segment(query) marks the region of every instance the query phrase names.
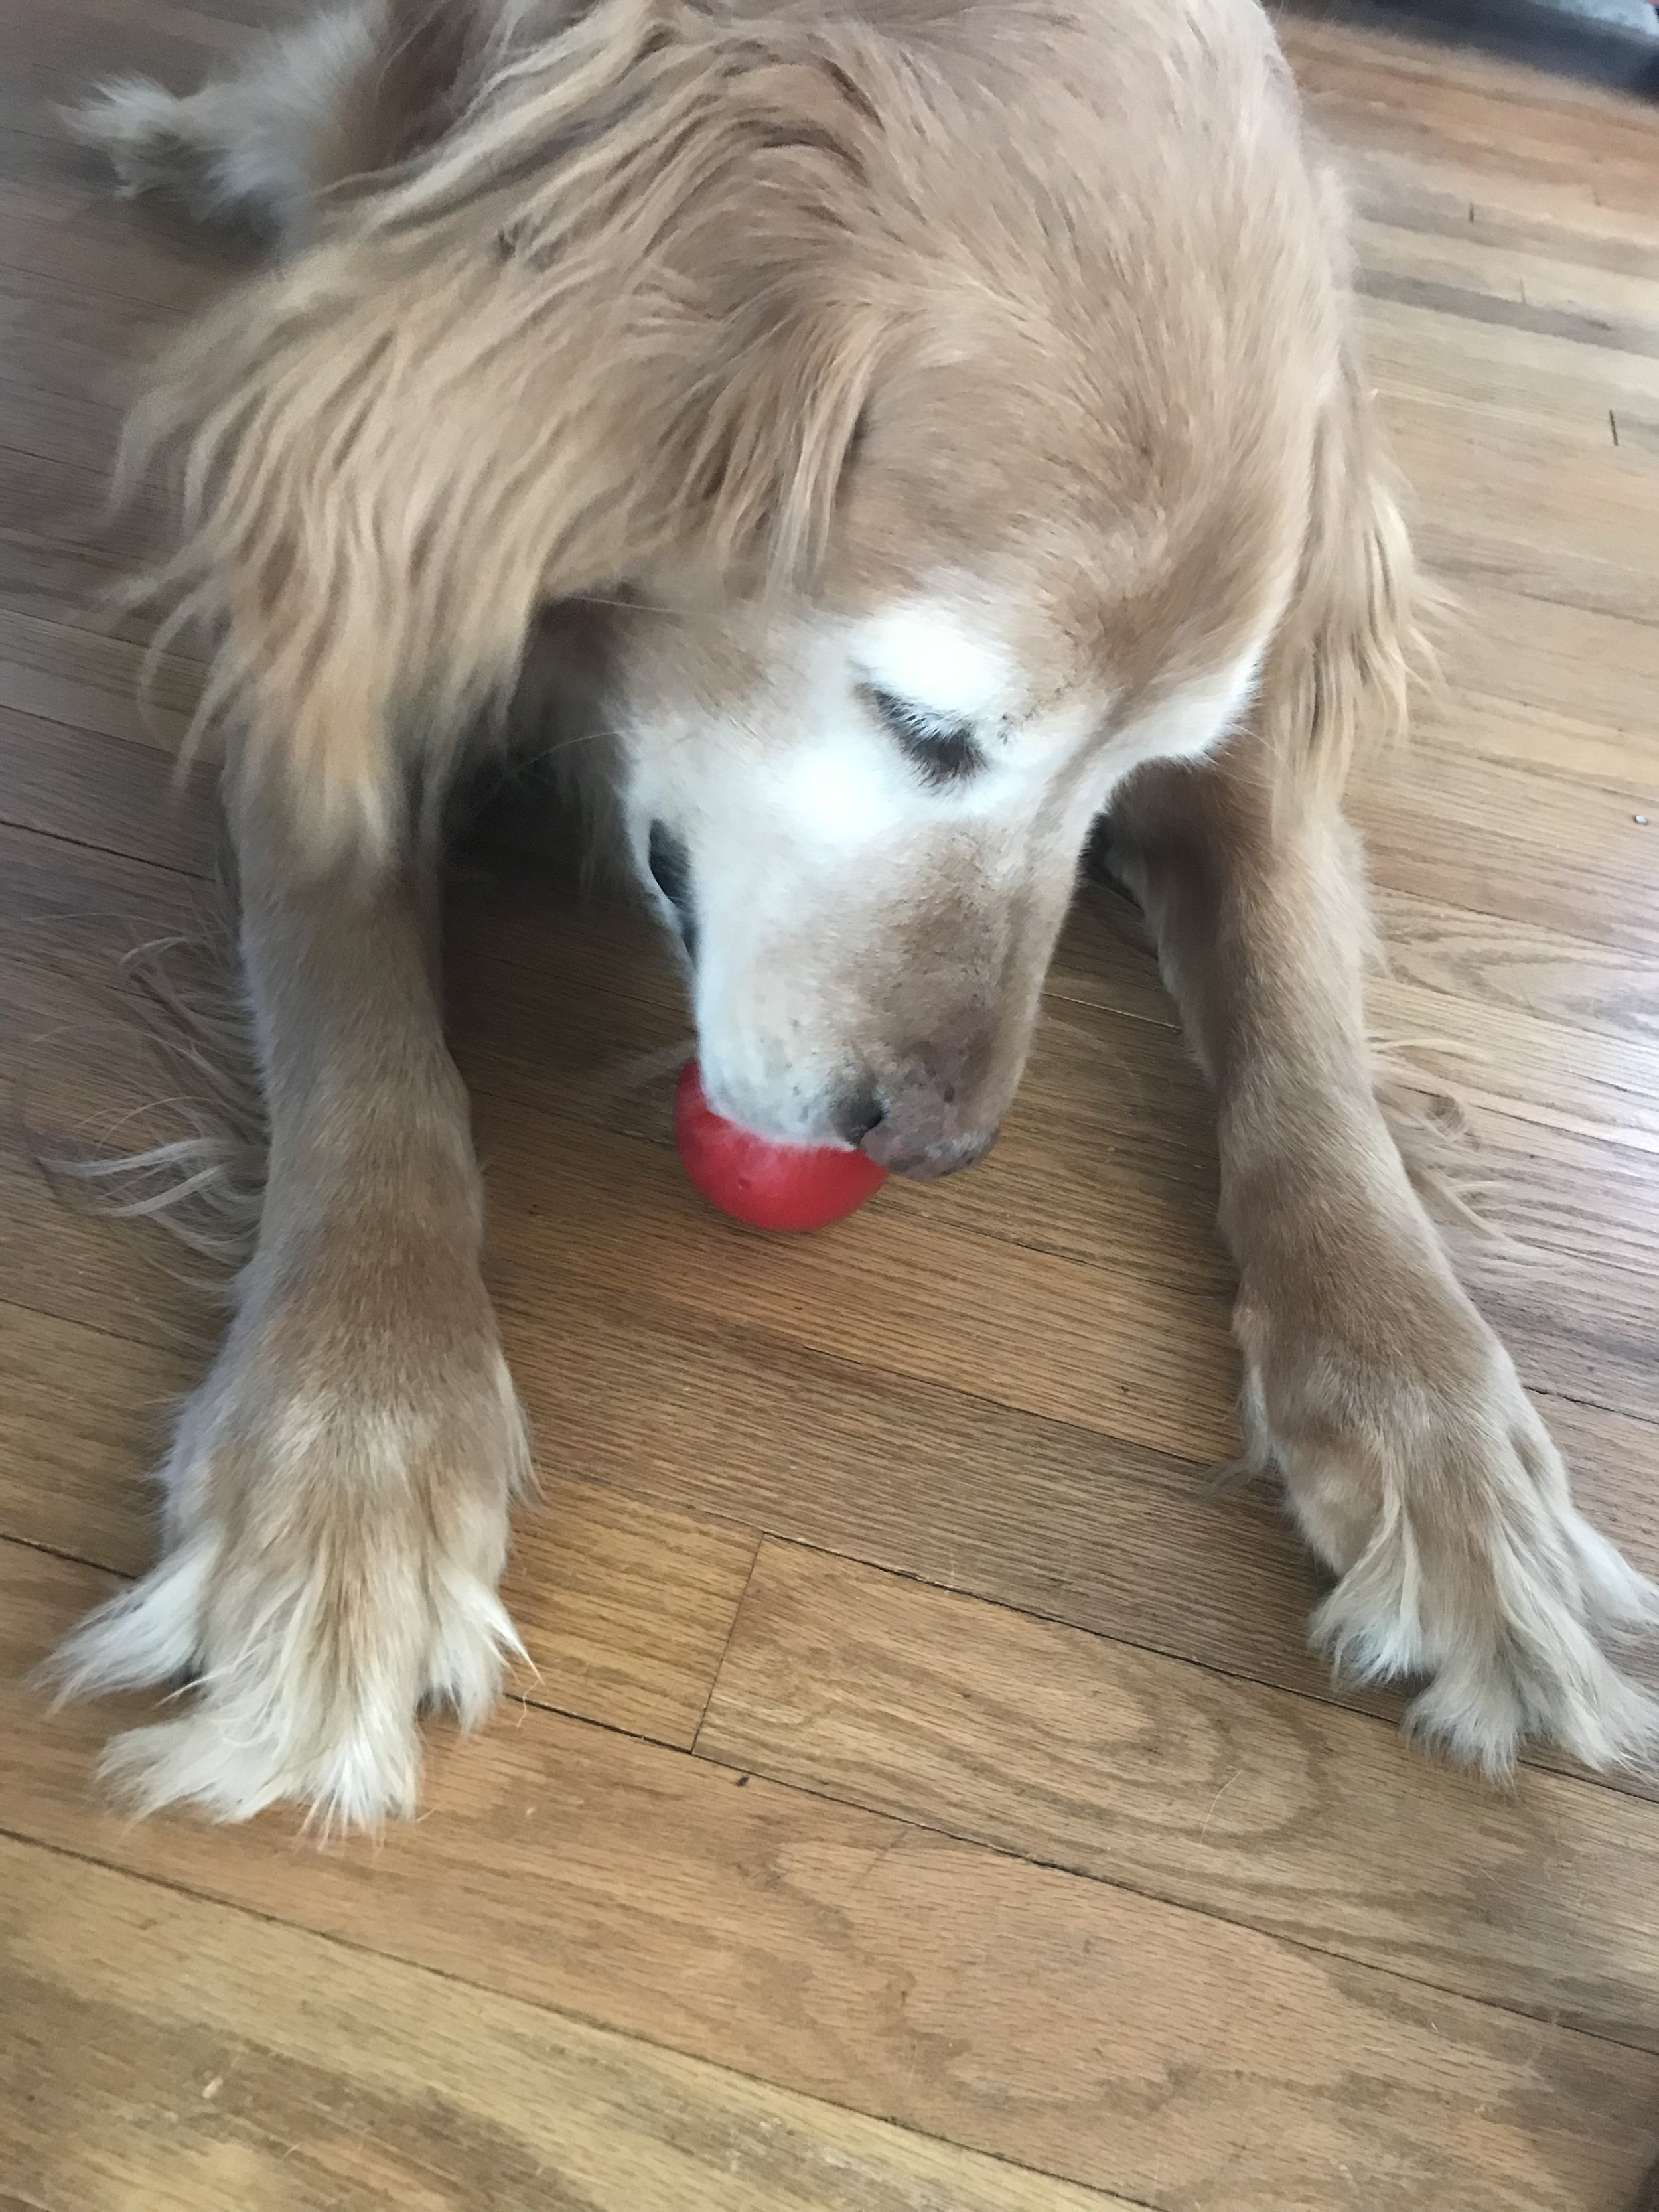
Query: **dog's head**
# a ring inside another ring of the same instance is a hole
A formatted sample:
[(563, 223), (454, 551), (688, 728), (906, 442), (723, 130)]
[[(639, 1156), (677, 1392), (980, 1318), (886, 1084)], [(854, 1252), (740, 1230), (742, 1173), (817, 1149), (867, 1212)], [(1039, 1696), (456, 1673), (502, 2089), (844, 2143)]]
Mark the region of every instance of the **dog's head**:
[(336, 233), (196, 338), (173, 387), (198, 434), (191, 479), (210, 491), (191, 552), (230, 617), (221, 682), (247, 710), (249, 760), (283, 759), (319, 851), (398, 835), (408, 729), (429, 749), (514, 673), (539, 604), (600, 604), (619, 792), (639, 874), (686, 947), (708, 1093), (723, 1111), (774, 1137), (855, 1144), (908, 1173), (943, 1173), (983, 1152), (1012, 1095), (1085, 836), (1116, 783), (1149, 759), (1190, 757), (1221, 742), (1261, 687), (1296, 695), (1302, 724), (1342, 722), (1378, 597), (1364, 547), (1332, 243), (1268, 32), (1252, 9), (1127, 11), (1114, 30), (1090, 7), (947, 10), (903, 33), (607, 0), (511, 64), (410, 176), (344, 210)]
[[(614, 714), (627, 838), (641, 878), (684, 951), (708, 1096), (729, 1116), (780, 1139), (857, 1144), (890, 1169), (930, 1176), (972, 1163), (989, 1146), (1019, 1080), (1046, 969), (1089, 830), (1117, 781), (1143, 759), (1197, 755), (1225, 733), (1252, 696), (1272, 618), (1250, 596), (1221, 605), (1201, 587), (1187, 650), (1114, 653), (1106, 610), (1073, 561), (1001, 538), (977, 562), (927, 556), (872, 432), (857, 462), (911, 542), (911, 556), (848, 589), (675, 613), (635, 612), (616, 627)], [(850, 487), (835, 553), (856, 574), (860, 495)]]
[[(855, 1144), (896, 1170), (931, 1176), (973, 1162), (990, 1144), (1021, 1075), (1048, 963), (1090, 828), (1118, 782), (1146, 760), (1198, 756), (1232, 729), (1255, 695), (1302, 554), (1319, 383), (1336, 356), (1326, 267), (1307, 205), (1289, 242), (1271, 229), (1287, 147), (1242, 181), (1182, 155), (1182, 117), (1165, 114), (1139, 154), (1101, 144), (1097, 90), (1074, 102), (1048, 84), (1009, 114), (991, 100), (864, 79), (861, 91), (810, 72), (789, 80), (812, 117), (740, 164), (729, 197), (676, 248), (703, 307), (690, 404), (668, 394), (635, 412), (629, 451), (642, 478), (674, 454), (692, 500), (666, 552), (628, 575), (637, 605), (611, 617), (612, 693), (627, 835), (641, 879), (685, 949), (707, 1090), (720, 1111), (776, 1139)], [(710, 567), (711, 538), (737, 556)], [(1056, 135), (1031, 138), (1039, 107)]]

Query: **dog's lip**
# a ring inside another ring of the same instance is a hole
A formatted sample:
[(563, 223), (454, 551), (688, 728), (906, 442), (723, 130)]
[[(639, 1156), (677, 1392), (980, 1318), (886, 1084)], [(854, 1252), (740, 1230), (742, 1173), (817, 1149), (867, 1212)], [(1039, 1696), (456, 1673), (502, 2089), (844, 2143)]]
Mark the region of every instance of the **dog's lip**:
[(780, 1150), (805, 1153), (823, 1151), (849, 1152), (863, 1148), (853, 1146), (829, 1127), (818, 1135), (803, 1135), (797, 1129), (783, 1133), (775, 1127), (769, 1127), (744, 1104), (734, 1108), (718, 1078), (712, 1078), (705, 1063), (701, 1073), (706, 1102), (715, 1115), (758, 1141)]
[(909, 1160), (884, 1156), (882, 1129), (879, 1126), (868, 1133), (859, 1147), (878, 1164), (907, 1181), (929, 1182), (961, 1172), (978, 1164), (991, 1150), (1000, 1132), (994, 1129), (984, 1139), (965, 1139), (947, 1148)]

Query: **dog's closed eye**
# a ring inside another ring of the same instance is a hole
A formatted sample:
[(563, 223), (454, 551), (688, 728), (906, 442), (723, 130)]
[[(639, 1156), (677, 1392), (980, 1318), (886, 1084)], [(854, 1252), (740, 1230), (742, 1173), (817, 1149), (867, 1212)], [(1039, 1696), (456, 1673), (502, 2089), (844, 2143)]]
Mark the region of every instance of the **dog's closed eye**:
[(861, 696), (931, 785), (940, 789), (965, 781), (984, 765), (984, 756), (975, 738), (973, 723), (962, 719), (939, 715), (872, 684), (861, 686)]

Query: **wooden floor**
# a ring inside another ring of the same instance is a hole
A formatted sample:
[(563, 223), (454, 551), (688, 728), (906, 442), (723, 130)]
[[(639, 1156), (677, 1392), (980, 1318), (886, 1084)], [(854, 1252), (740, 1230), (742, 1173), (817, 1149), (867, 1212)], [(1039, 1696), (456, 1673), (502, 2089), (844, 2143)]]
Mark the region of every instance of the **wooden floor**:
[[(148, 65), (182, 84), (264, 13), (258, 0), (14, 0), (0, 29), (0, 2209), (45, 2212), (1623, 2212), (1659, 2146), (1659, 1789), (1598, 1785), (1546, 1760), (1504, 1796), (1407, 1753), (1389, 1700), (1339, 1700), (1302, 1645), (1313, 1584), (1270, 1499), (1206, 1497), (1204, 1474), (1233, 1444), (1227, 1265), (1215, 1239), (1212, 1116), (1127, 913), (1102, 894), (1068, 932), (1026, 1090), (993, 1160), (945, 1188), (894, 1188), (854, 1223), (799, 1243), (745, 1237), (702, 1210), (666, 1149), (664, 1086), (628, 1087), (629, 1066), (684, 1030), (674, 980), (650, 938), (504, 872), (456, 890), (457, 1036), (490, 1169), (495, 1291), (539, 1442), (546, 1495), (522, 1520), (508, 1593), (538, 1668), (482, 1740), (434, 1732), (423, 1820), (319, 1855), (281, 1817), (222, 1832), (177, 1818), (131, 1827), (98, 1808), (89, 1771), (115, 1710), (50, 1714), (20, 1680), (82, 1609), (153, 1554), (147, 1468), (214, 1326), (168, 1249), (62, 1209), (32, 1165), (32, 1147), (179, 1125), (140, 1113), (155, 1085), (110, 1015), (111, 955), (210, 906), (211, 794), (169, 804), (165, 751), (193, 690), (189, 661), (162, 658), (152, 722), (137, 713), (137, 635), (97, 631), (88, 602), (126, 547), (90, 537), (123, 389), (146, 343), (228, 276), (213, 251), (106, 198), (55, 136), (46, 101), (92, 71)], [(1324, 20), (1286, 29), (1315, 109), (1353, 157), (1369, 348), (1431, 557), (1463, 599), (1447, 696), (1408, 765), (1361, 794), (1393, 963), (1376, 1012), (1432, 1079), (1461, 1085), (1529, 1259), (1483, 1294), (1572, 1459), (1587, 1506), (1649, 1571), (1659, 1570), (1659, 112), (1633, 94)]]

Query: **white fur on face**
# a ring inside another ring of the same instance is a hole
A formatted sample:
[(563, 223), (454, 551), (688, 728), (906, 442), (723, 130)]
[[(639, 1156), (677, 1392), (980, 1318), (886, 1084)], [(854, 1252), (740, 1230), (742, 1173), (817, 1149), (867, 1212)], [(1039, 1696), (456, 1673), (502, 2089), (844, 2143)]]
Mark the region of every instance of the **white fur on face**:
[[(998, 994), (1012, 994), (1006, 1018), (1029, 1025), (1035, 988), (1068, 902), (1083, 842), (1117, 781), (1149, 758), (1194, 757), (1223, 737), (1249, 700), (1261, 652), (1189, 683), (1134, 722), (1110, 731), (1110, 696), (1074, 694), (1033, 712), (1033, 696), (1054, 687), (1034, 680), (984, 619), (965, 606), (940, 599), (912, 601), (854, 625), (814, 621), (763, 645), (761, 684), (738, 709), (712, 714), (671, 695), (638, 702), (629, 736), (629, 829), (642, 877), (653, 823), (663, 823), (686, 847), (696, 918), (695, 1002), (705, 1085), (716, 1109), (781, 1141), (833, 1141), (835, 1109), (976, 1007), (994, 1021)], [(872, 702), (873, 689), (945, 727), (971, 726), (979, 763), (959, 778), (930, 778)]]
[(945, 720), (955, 718), (994, 726), (1012, 713), (1020, 692), (1019, 671), (1009, 652), (963, 612), (939, 602), (920, 601), (896, 607), (857, 627), (849, 643), (852, 654), (875, 684)]

